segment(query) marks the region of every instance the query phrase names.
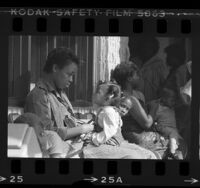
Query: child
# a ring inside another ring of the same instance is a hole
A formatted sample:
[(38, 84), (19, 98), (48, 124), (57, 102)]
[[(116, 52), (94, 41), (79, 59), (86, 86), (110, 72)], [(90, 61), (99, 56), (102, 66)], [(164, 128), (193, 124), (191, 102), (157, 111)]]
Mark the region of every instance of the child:
[[(120, 145), (120, 142), (124, 140), (122, 135), (121, 134), (122, 121), (120, 116), (125, 116), (131, 108), (132, 107), (132, 103), (130, 99), (124, 97), (120, 99), (115, 98), (116, 97), (114, 93), (110, 93), (111, 94), (110, 96), (114, 98), (116, 99), (114, 100), (110, 100), (110, 104), (116, 106), (103, 106), (98, 109), (97, 117), (96, 121), (96, 125), (94, 128), (94, 129), (96, 133), (93, 134), (93, 143), (97, 145), (105, 143), (107, 144), (114, 145)], [(113, 113), (115, 121), (115, 125), (114, 123), (112, 129), (108, 130), (107, 127), (109, 127), (111, 122), (110, 123), (107, 117), (108, 114), (106, 113), (111, 113), (114, 108), (114, 113)], [(116, 86), (111, 86), (110, 89), (107, 94), (109, 95), (109, 92)], [(97, 102), (100, 100), (97, 98), (95, 98), (94, 101), (97, 105)], [(100, 133), (103, 136), (101, 137), (100, 138)]]
[(118, 109), (119, 107), (119, 112), (121, 116), (125, 116), (129, 111), (132, 107), (133, 104), (132, 103), (131, 99), (128, 97), (122, 97), (119, 104)]
[(15, 120), (14, 123), (25, 123), (29, 124), (29, 126), (33, 127), (37, 136), (40, 146), (44, 156), (46, 157), (57, 158), (65, 158), (68, 152), (72, 149), (70, 145), (62, 140), (59, 135), (55, 131), (51, 130), (46, 130), (44, 129), (45, 125), (43, 124), (47, 124), (46, 125), (50, 122), (45, 122), (47, 121), (43, 120), (36, 115), (32, 113), (24, 113)]
[(176, 127), (176, 121), (174, 109), (175, 103), (175, 93), (171, 90), (164, 88), (160, 99), (151, 101), (148, 105), (149, 111), (154, 120), (154, 125), (153, 123), (152, 129), (153, 129), (158, 132), (162, 135), (161, 139), (169, 139), (169, 143), (168, 144), (170, 153), (177, 156), (180, 160), (182, 158), (181, 154), (177, 154), (180, 142), (183, 138), (180, 136)]
[(85, 141), (89, 143), (89, 146), (85, 148), (84, 153), (85, 156), (91, 158), (119, 158), (142, 159), (156, 159), (156, 156), (150, 151), (140, 147), (135, 144), (131, 144), (125, 141), (121, 133), (122, 121), (121, 116), (126, 115), (126, 114), (132, 106), (132, 102), (129, 98), (125, 98), (120, 99), (121, 95), (121, 89), (117, 84), (113, 83), (103, 83), (98, 85), (95, 93), (93, 97), (93, 102), (97, 109), (97, 116), (95, 122), (94, 131), (86, 136)]

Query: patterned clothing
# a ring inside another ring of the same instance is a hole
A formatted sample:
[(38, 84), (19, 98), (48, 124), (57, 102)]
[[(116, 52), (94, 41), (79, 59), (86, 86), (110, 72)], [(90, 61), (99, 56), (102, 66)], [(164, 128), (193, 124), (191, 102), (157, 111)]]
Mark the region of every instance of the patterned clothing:
[[(168, 73), (168, 70), (164, 62), (160, 58), (156, 57), (152, 57), (151, 59), (146, 62), (141, 66), (142, 65), (138, 65), (140, 70), (141, 78), (141, 84), (140, 89), (141, 91), (144, 95), (146, 102), (148, 102), (152, 100), (160, 98), (159, 97), (159, 93), (160, 89), (163, 85), (163, 83), (164, 83)], [(133, 59), (132, 61), (137, 64), (139, 64), (137, 59)]]
[(92, 144), (88, 144), (84, 149), (83, 151), (84, 155), (84, 158), (106, 159), (159, 159), (152, 151), (148, 150), (137, 145), (132, 143), (129, 143), (125, 141), (123, 141), (120, 146), (116, 146), (104, 144), (100, 145), (101, 146), (96, 147)]

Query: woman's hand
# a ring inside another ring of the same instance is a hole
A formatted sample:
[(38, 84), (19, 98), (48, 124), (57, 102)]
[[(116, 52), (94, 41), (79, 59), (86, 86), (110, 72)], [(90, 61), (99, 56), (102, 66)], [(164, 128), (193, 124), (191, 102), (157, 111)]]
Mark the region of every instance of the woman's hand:
[(88, 133), (94, 130), (94, 125), (92, 124), (85, 124), (81, 125), (82, 130), (82, 134)]
[(63, 140), (64, 140), (76, 137), (77, 136), (81, 136), (79, 135), (84, 134), (90, 132), (94, 130), (94, 125), (90, 124), (83, 124), (81, 125), (76, 127), (70, 128), (65, 127), (59, 128), (57, 128), (57, 132), (58, 134), (62, 139)]
[(153, 123), (153, 119), (151, 115), (147, 115), (148, 119), (148, 124), (150, 128)]

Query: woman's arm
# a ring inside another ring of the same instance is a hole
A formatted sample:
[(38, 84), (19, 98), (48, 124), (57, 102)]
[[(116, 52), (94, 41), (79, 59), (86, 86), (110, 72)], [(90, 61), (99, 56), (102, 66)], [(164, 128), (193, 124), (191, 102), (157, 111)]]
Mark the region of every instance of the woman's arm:
[(42, 125), (44, 129), (48, 129), (52, 127), (53, 127), (54, 123), (52, 120), (51, 113), (50, 103), (48, 101), (44, 91), (40, 89), (36, 88), (35, 89), (31, 91), (28, 95), (26, 99), (26, 102), (24, 110), (25, 113), (28, 112), (35, 114), (39, 117), (40, 117), (42, 121)]
[(57, 132), (62, 139), (65, 140), (78, 136), (82, 134), (83, 134), (93, 131), (94, 127), (92, 124), (84, 124), (76, 127), (70, 128), (65, 127), (61, 128), (57, 128)]
[(151, 116), (152, 115), (147, 115), (145, 111), (138, 100), (139, 99), (137, 99), (134, 97), (132, 97), (132, 100), (133, 106), (129, 113), (131, 114), (134, 119), (138, 122), (143, 129), (147, 129), (150, 128), (153, 122), (153, 120)]
[(38, 115), (42, 120), (43, 124), (43, 128), (49, 130), (55, 130), (56, 128), (54, 127), (61, 127), (63, 128), (57, 128), (57, 133), (58, 131), (59, 136), (64, 140), (72, 138), (81, 134), (89, 132), (92, 130), (93, 130), (93, 126), (91, 125), (86, 124), (78, 127), (71, 128), (63, 127), (64, 126), (62, 125), (54, 125), (56, 122), (53, 121), (51, 115), (51, 109), (49, 101), (48, 102), (47, 97), (43, 91), (39, 89), (35, 89), (34, 92), (32, 92), (27, 96), (25, 108), (25, 112), (30, 112)]

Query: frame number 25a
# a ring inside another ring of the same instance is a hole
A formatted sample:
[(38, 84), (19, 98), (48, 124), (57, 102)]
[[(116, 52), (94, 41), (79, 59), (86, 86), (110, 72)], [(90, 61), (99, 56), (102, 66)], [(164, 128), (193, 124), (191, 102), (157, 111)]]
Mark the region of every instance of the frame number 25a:
[(100, 182), (104, 184), (119, 184), (117, 183), (122, 184), (123, 182), (121, 177), (108, 176), (110, 177), (102, 176)]

